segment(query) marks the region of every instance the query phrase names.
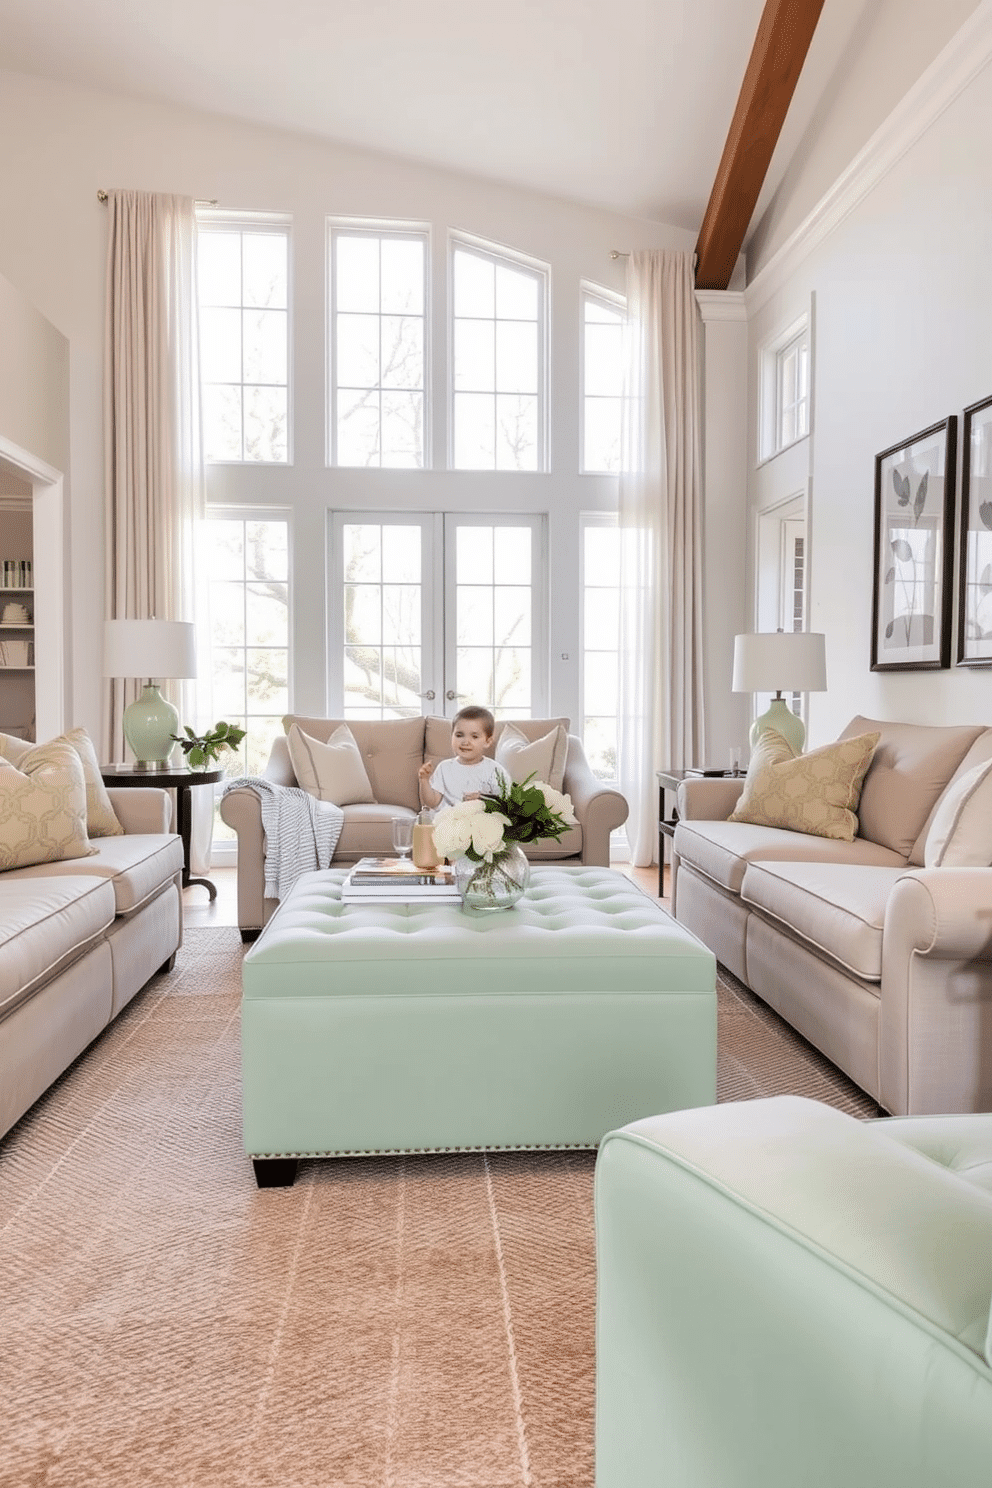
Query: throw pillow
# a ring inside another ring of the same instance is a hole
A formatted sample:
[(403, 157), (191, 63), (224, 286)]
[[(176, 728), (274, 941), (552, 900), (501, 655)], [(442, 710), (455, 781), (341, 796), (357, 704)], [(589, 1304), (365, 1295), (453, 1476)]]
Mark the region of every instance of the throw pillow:
[[(101, 775), (97, 755), (92, 741), (85, 728), (79, 727), (59, 736), (48, 743), (67, 743), (74, 749), (81, 761), (86, 787), (86, 829), (88, 838), (123, 835), (123, 828), (115, 813)], [(21, 762), (33, 749), (41, 747), (10, 735), (0, 734), (0, 753), (18, 768), (23, 769)]]
[(17, 765), (7, 762), (0, 771), (0, 869), (8, 869), (87, 856), (97, 851), (89, 845), (86, 829), (86, 784), (79, 756), (69, 743), (58, 742), (34, 747)]
[(992, 867), (992, 759), (967, 772), (949, 785), (937, 808), (926, 839), (924, 857), (925, 867)]
[(515, 783), (520, 783), (532, 774), (559, 792), (562, 788), (567, 750), (567, 732), (563, 725), (559, 725), (533, 742), (519, 729), (508, 721), (503, 727), (495, 749), (495, 758), (507, 771)]
[(863, 781), (880, 735), (876, 732), (836, 742), (797, 757), (783, 736), (770, 729), (762, 733), (752, 754), (742, 795), (729, 820), (791, 830), (843, 841), (853, 841), (858, 829), (857, 808)]
[(300, 786), (311, 795), (339, 806), (374, 802), (375, 798), (354, 736), (346, 724), (340, 725), (324, 744), (306, 734), (297, 724), (292, 724), (288, 736), (288, 748), (295, 773)]

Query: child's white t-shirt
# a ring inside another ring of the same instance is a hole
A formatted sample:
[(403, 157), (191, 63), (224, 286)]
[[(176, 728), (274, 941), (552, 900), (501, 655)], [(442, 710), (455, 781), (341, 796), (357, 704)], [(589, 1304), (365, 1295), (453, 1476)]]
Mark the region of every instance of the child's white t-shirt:
[(445, 759), (439, 762), (430, 778), (429, 785), (443, 797), (442, 805), (449, 806), (460, 803), (466, 795), (476, 793), (492, 793), (502, 786), (510, 786), (511, 778), (504, 767), (491, 758), (485, 757), (476, 765), (466, 765), (454, 758)]

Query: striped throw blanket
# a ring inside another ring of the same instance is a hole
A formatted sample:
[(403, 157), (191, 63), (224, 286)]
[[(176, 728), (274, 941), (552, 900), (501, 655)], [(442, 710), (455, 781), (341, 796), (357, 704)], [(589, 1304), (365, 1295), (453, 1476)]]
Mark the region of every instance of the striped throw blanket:
[(260, 777), (246, 777), (229, 781), (223, 794), (238, 788), (252, 790), (259, 798), (265, 845), (264, 872), (264, 893), (266, 898), (282, 899), (300, 874), (329, 867), (345, 819), (341, 808), (332, 803), (315, 798), (299, 787), (281, 786)]

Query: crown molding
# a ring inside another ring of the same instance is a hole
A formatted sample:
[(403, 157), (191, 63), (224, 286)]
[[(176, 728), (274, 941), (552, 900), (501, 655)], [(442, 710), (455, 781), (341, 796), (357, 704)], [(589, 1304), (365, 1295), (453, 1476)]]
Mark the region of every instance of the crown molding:
[(992, 0), (983, 0), (813, 209), (745, 289), (744, 296), (748, 317), (754, 314), (790, 278), (802, 261), (849, 215), (992, 60)]
[(695, 297), (703, 322), (720, 321), (746, 321), (748, 314), (743, 291), (695, 290)]

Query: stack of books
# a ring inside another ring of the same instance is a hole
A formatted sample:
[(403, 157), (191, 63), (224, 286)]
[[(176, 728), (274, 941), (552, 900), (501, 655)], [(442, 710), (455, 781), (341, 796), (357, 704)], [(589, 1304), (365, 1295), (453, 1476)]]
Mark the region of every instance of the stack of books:
[(455, 884), (453, 870), (447, 865), (426, 869), (420, 868), (409, 859), (367, 857), (360, 860), (349, 873), (342, 886), (341, 902), (355, 904), (386, 903), (458, 904), (462, 901)]

